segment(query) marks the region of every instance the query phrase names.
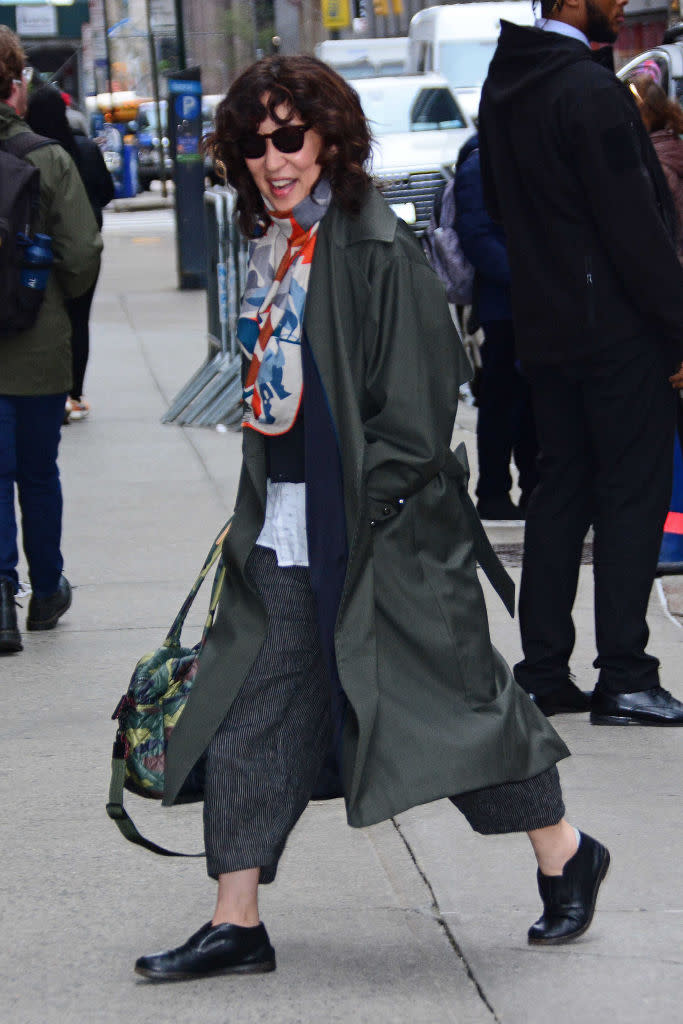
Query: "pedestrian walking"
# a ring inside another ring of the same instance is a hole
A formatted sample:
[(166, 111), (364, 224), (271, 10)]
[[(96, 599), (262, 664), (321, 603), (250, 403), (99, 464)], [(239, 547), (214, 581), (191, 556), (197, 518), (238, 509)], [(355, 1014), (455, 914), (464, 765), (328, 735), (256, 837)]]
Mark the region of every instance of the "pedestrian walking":
[[(683, 266), (683, 111), (678, 103), (671, 101), (660, 85), (648, 73), (635, 76), (628, 84), (636, 99), (643, 122), (649, 134), (673, 199), (677, 220), (677, 250), (679, 261)], [(680, 396), (677, 413), (679, 442), (683, 451), (683, 396)]]
[[(26, 119), (32, 130), (59, 143), (74, 160), (86, 190), (99, 230), (103, 224), (102, 210), (114, 197), (114, 184), (101, 152), (94, 140), (73, 131), (67, 117), (67, 109), (62, 94), (50, 86), (44, 86), (32, 92), (29, 98)], [(84, 419), (90, 411), (90, 405), (84, 395), (84, 381), (89, 355), (90, 340), (89, 333), (90, 312), (97, 284), (97, 278), (85, 293), (66, 301), (71, 323), (72, 370), (73, 376), (72, 385), (66, 403), (66, 418), (68, 422)]]
[[(30, 631), (52, 629), (71, 603), (71, 588), (64, 574), (61, 548), (62, 497), (57, 460), (60, 431), (71, 378), (70, 324), (65, 301), (88, 290), (97, 274), (102, 244), (87, 196), (75, 166), (61, 146), (45, 144), (31, 133), (24, 120), (30, 74), (19, 39), (10, 29), (0, 25), (0, 144), (3, 150), (29, 145), (25, 160), (40, 171), (39, 207), (29, 228), (35, 235), (46, 236), (54, 257), (35, 324), (25, 329), (4, 331), (0, 339), (0, 653), (12, 653), (22, 649), (15, 604), (18, 581), (17, 526), (15, 516), (15, 484), (21, 509), (23, 541), (33, 593), (28, 605), (27, 627)], [(3, 246), (10, 247), (17, 240), (5, 236)]]
[[(506, 521), (524, 519), (530, 496), (538, 480), (536, 462), (538, 447), (529, 386), (517, 363), (510, 294), (510, 273), (504, 234), (500, 225), (492, 221), (485, 206), (481, 176), (478, 134), (474, 134), (460, 150), (455, 175), (455, 190), (458, 233), (465, 255), (476, 271), (473, 307), (474, 318), (483, 328), (484, 342), (481, 348), (481, 368), (477, 398), (477, 450), (478, 454), (477, 509), (482, 519)], [(512, 480), (510, 469), (511, 457), (516, 463), (520, 493), (519, 505), (514, 504), (510, 495)]]
[(519, 686), (491, 642), (475, 563), (477, 556), (502, 591), (505, 585), (467, 491), (467, 467), (450, 446), (459, 390), (469, 371), (442, 286), (426, 261), (418, 242), (373, 188), (365, 166), (370, 154), (370, 132), (355, 91), (327, 65), (311, 57), (266, 57), (243, 72), (218, 108), (212, 146), (236, 192), (240, 226), (250, 241), (248, 273), (237, 332), (244, 357), (243, 465), (233, 521), (222, 546), (227, 575), (216, 619), (202, 654), (193, 690), (169, 742), (164, 802), (172, 805), (193, 765), (205, 759), (204, 831), (208, 874), (219, 882), (214, 916), (180, 947), (138, 959), (135, 971), (154, 980), (194, 978), (214, 973), (273, 970), (276, 958), (258, 910), (258, 885), (273, 882), (286, 840), (313, 793), (331, 747), (338, 761), (349, 823), (356, 828), (376, 823), (413, 806), (448, 795), (479, 832), (528, 831), (538, 862), (543, 914), (529, 932), (530, 943), (566, 942), (587, 929), (610, 856), (600, 843), (575, 831), (566, 821), (556, 764), (569, 751)]
[[(515, 667), (516, 678), (547, 714), (590, 710), (594, 724), (683, 725), (683, 704), (659, 686), (659, 660), (645, 651), (648, 639), (646, 612), (671, 494), (676, 389), (683, 387), (683, 277), (674, 245), (675, 223), (669, 190), (630, 91), (591, 50), (588, 42), (612, 43), (623, 21), (624, 0), (544, 0), (536, 28), (504, 23), (483, 91), (480, 112), (481, 163), (488, 211), (503, 224), (508, 247), (517, 350), (530, 382), (540, 448), (540, 479), (527, 512), (519, 612), (524, 659)], [(571, 681), (570, 659), (574, 643), (572, 615), (584, 539), (592, 523), (594, 531), (595, 612), (598, 680), (590, 699)]]
[(677, 248), (679, 260), (683, 265), (683, 110), (679, 104), (669, 98), (661, 87), (650, 75), (644, 73), (636, 76), (628, 83), (636, 99), (643, 122), (649, 134), (664, 174), (673, 199), (677, 217)]

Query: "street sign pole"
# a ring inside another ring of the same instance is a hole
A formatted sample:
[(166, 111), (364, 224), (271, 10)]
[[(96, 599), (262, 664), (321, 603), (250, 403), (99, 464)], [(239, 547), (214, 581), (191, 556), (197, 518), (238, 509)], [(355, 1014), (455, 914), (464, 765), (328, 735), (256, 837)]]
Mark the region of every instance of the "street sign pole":
[(157, 134), (157, 149), (159, 160), (162, 198), (167, 198), (167, 177), (165, 161), (165, 154), (163, 141), (164, 131), (161, 114), (159, 91), (158, 70), (156, 51), (156, 41), (152, 25), (151, 0), (145, 0), (145, 5), (149, 45), (151, 80), (156, 114)]
[(184, 71), (187, 66), (183, 11), (183, 0), (174, 0), (176, 27), (179, 70)]
[(107, 0), (102, 0), (102, 8), (104, 31), (106, 58), (107, 88), (108, 89), (110, 117), (113, 119), (113, 106), (112, 73), (111, 53), (109, 33), (109, 25), (107, 7)]

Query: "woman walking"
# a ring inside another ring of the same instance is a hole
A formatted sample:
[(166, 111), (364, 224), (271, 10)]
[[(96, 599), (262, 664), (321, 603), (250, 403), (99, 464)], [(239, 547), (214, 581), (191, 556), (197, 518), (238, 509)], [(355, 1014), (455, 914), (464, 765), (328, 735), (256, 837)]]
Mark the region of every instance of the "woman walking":
[[(73, 133), (68, 121), (65, 102), (55, 87), (43, 86), (32, 93), (28, 102), (27, 121), (34, 131), (58, 142), (72, 157), (85, 187), (100, 232), (103, 223), (102, 210), (114, 197), (114, 183), (95, 140)], [(96, 279), (87, 292), (69, 301), (67, 305), (71, 326), (72, 369), (73, 377), (71, 389), (66, 401), (65, 422), (84, 419), (89, 413), (90, 406), (84, 395), (84, 379), (89, 357), (89, 324), (90, 312), (97, 283)]]
[(161, 981), (219, 973), (273, 970), (276, 958), (258, 911), (258, 885), (273, 882), (285, 841), (310, 799), (332, 749), (339, 767), (349, 823), (356, 828), (377, 823), (413, 806), (448, 795), (480, 833), (528, 831), (538, 862), (543, 915), (528, 932), (531, 943), (564, 943), (587, 929), (610, 857), (605, 847), (566, 823), (556, 763), (569, 752), (540, 711), (518, 687), (490, 640), (475, 560), (480, 559), (511, 608), (512, 600), (467, 493), (467, 463), (449, 449), (460, 386), (469, 370), (441, 285), (414, 238), (375, 191), (365, 168), (371, 150), (368, 126), (354, 90), (325, 64), (308, 57), (273, 57), (257, 62), (239, 77), (218, 109), (213, 147), (235, 189), (241, 228), (251, 241), (248, 276), (238, 329), (244, 360), (243, 465), (233, 522), (222, 549), (228, 573), (215, 624), (204, 649), (194, 689), (169, 745), (165, 803), (173, 804), (189, 771), (203, 756), (206, 773), (204, 823), (208, 874), (219, 883), (213, 917), (181, 946), (137, 960), (136, 972)]
[(683, 111), (679, 104), (669, 98), (661, 87), (650, 75), (643, 73), (635, 77), (631, 83), (631, 88), (638, 104), (642, 120), (650, 136), (671, 193), (677, 216), (677, 247), (679, 259), (683, 265)]

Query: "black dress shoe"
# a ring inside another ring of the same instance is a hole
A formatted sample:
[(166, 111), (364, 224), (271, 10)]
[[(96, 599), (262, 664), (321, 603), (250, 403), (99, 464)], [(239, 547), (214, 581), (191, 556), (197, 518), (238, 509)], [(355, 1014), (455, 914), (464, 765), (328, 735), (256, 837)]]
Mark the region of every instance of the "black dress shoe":
[(0, 653), (14, 653), (23, 650), (20, 633), (18, 627), (16, 611), (15, 591), (13, 581), (3, 577), (0, 581)]
[(514, 504), (508, 494), (498, 496), (478, 499), (477, 509), (480, 519), (492, 521), (522, 521), (524, 518), (524, 512), (519, 507)]
[(545, 876), (539, 870), (537, 874), (539, 891), (544, 905), (543, 916), (529, 929), (528, 938), (529, 944), (548, 945), (561, 944), (573, 940), (585, 932), (590, 925), (594, 914), (598, 891), (609, 867), (610, 855), (606, 848), (590, 836), (582, 833), (578, 851), (565, 865), (561, 876)]
[(263, 973), (275, 970), (275, 953), (263, 924), (253, 927), (243, 927), (231, 924), (221, 924), (214, 926), (209, 921), (178, 948), (139, 958), (135, 965), (135, 972), (145, 977), (156, 980), (185, 980), (229, 973)]
[(591, 694), (581, 691), (571, 680), (567, 681), (558, 686), (553, 687), (550, 691), (541, 693), (528, 693), (531, 699), (548, 718), (556, 714), (577, 713), (588, 711), (591, 706)]
[(46, 597), (32, 596), (29, 603), (26, 626), (28, 630), (48, 630), (54, 628), (58, 620), (70, 607), (72, 600), (72, 591), (68, 580), (62, 574), (57, 590)]
[(596, 691), (592, 699), (590, 721), (596, 725), (639, 725), (662, 726), (683, 726), (683, 703), (674, 698), (668, 691), (658, 686), (647, 690), (632, 693), (612, 694)]

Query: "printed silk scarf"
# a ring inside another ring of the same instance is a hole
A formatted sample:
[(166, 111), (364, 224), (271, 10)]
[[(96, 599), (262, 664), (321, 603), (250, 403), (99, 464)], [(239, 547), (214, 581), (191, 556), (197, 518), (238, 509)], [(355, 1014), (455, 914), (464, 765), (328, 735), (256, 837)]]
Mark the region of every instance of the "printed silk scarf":
[(243, 425), (266, 435), (278, 435), (287, 432), (295, 421), (302, 400), (303, 384), (301, 350), (302, 324), (311, 266), (319, 223), (331, 201), (331, 190), (328, 180), (321, 179), (310, 194), (286, 215), (268, 211), (271, 221), (263, 236), (250, 242), (248, 274), (237, 327), (237, 336), (242, 352), (250, 363), (243, 391)]

